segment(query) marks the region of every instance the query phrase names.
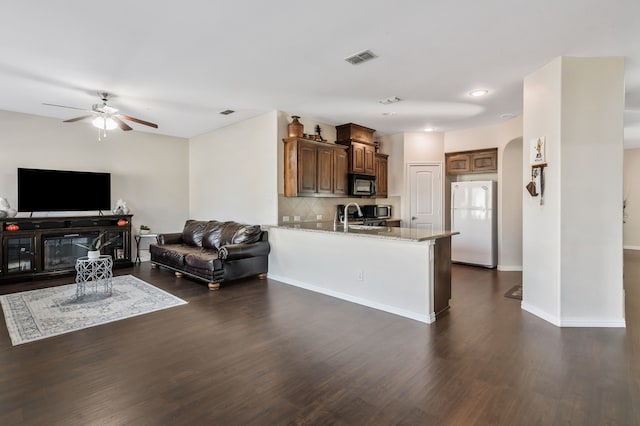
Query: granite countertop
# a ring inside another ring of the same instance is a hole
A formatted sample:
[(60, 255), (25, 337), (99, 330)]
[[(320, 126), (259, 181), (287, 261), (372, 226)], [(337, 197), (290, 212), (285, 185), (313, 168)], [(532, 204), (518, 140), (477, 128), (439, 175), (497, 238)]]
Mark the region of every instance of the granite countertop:
[(277, 225), (265, 225), (264, 228), (275, 228), (290, 229), (311, 232), (316, 232), (331, 233), (361, 237), (383, 238), (418, 242), (448, 237), (458, 234), (460, 232), (446, 231), (431, 232), (423, 229), (417, 229), (393, 227), (381, 227), (378, 229), (356, 229), (350, 228), (346, 234), (342, 224), (337, 224), (334, 229), (334, 222), (296, 222), (292, 223), (285, 223)]

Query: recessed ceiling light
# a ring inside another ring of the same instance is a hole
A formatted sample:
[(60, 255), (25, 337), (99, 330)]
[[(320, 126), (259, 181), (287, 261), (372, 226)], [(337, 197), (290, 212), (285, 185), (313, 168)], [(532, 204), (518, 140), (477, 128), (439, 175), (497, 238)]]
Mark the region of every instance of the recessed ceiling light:
[(389, 98), (380, 100), (378, 102), (384, 105), (392, 104), (401, 101), (401, 100), (399, 97), (395, 96)]
[(489, 93), (488, 90), (484, 89), (478, 89), (470, 92), (469, 91), (469, 96), (476, 97), (480, 97), (485, 95)]
[(431, 132), (435, 131), (435, 129), (431, 127), (428, 127), (423, 130), (426, 132)]
[(385, 116), (391, 116), (396, 115), (396, 112), (383, 112), (382, 115)]
[(509, 113), (505, 113), (498, 116), (502, 119), (510, 119), (516, 116), (514, 115), (516, 114)]

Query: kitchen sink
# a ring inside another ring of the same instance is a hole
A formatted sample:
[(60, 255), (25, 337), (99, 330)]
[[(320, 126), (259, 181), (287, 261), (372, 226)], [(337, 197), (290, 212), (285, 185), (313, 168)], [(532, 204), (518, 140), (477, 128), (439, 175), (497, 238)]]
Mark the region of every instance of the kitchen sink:
[(348, 225), (348, 228), (358, 230), (379, 230), (386, 229), (386, 227), (384, 226), (364, 225), (361, 225), (356, 224), (352, 225)]

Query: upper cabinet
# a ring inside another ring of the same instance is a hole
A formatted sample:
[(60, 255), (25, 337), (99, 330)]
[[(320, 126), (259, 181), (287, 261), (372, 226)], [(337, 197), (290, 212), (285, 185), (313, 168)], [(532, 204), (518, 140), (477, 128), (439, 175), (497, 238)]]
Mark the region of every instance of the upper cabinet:
[(376, 176), (376, 197), (387, 197), (388, 191), (388, 155), (377, 153), (373, 137), (374, 130), (351, 123), (336, 127), (337, 140), (335, 144), (296, 137), (284, 138), (284, 195), (288, 197), (349, 197), (349, 173), (353, 173), (372, 176)]
[(355, 142), (351, 142), (349, 151), (350, 161), (349, 173), (354, 173), (370, 175), (376, 175), (375, 166), (375, 146), (363, 143)]
[(492, 173), (497, 172), (497, 148), (486, 149), (470, 151), (446, 153), (446, 173), (449, 175), (455, 175), (473, 173)]
[(369, 175), (376, 175), (374, 134), (375, 130), (352, 123), (336, 126), (337, 144), (341, 144), (349, 147), (349, 173), (355, 173)]
[(376, 186), (377, 184), (376, 193), (376, 197), (382, 197), (386, 198), (388, 195), (388, 155), (384, 154), (376, 153), (375, 156)]
[(292, 137), (283, 139), (285, 145), (284, 152), (284, 195), (289, 197), (304, 196), (343, 196), (347, 194), (348, 165), (347, 146), (337, 145)]

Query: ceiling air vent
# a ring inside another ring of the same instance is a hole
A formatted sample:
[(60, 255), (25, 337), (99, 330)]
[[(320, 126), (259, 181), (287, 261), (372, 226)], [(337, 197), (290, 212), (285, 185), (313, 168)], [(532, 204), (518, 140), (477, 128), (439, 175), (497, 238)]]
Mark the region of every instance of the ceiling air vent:
[(235, 112), (234, 110), (226, 109), (228, 110), (221, 111), (220, 114), (225, 115), (229, 115)]
[(345, 60), (353, 65), (356, 65), (367, 61), (373, 59), (377, 57), (374, 53), (369, 50), (365, 50), (365, 51), (360, 52), (346, 58), (345, 59)]

